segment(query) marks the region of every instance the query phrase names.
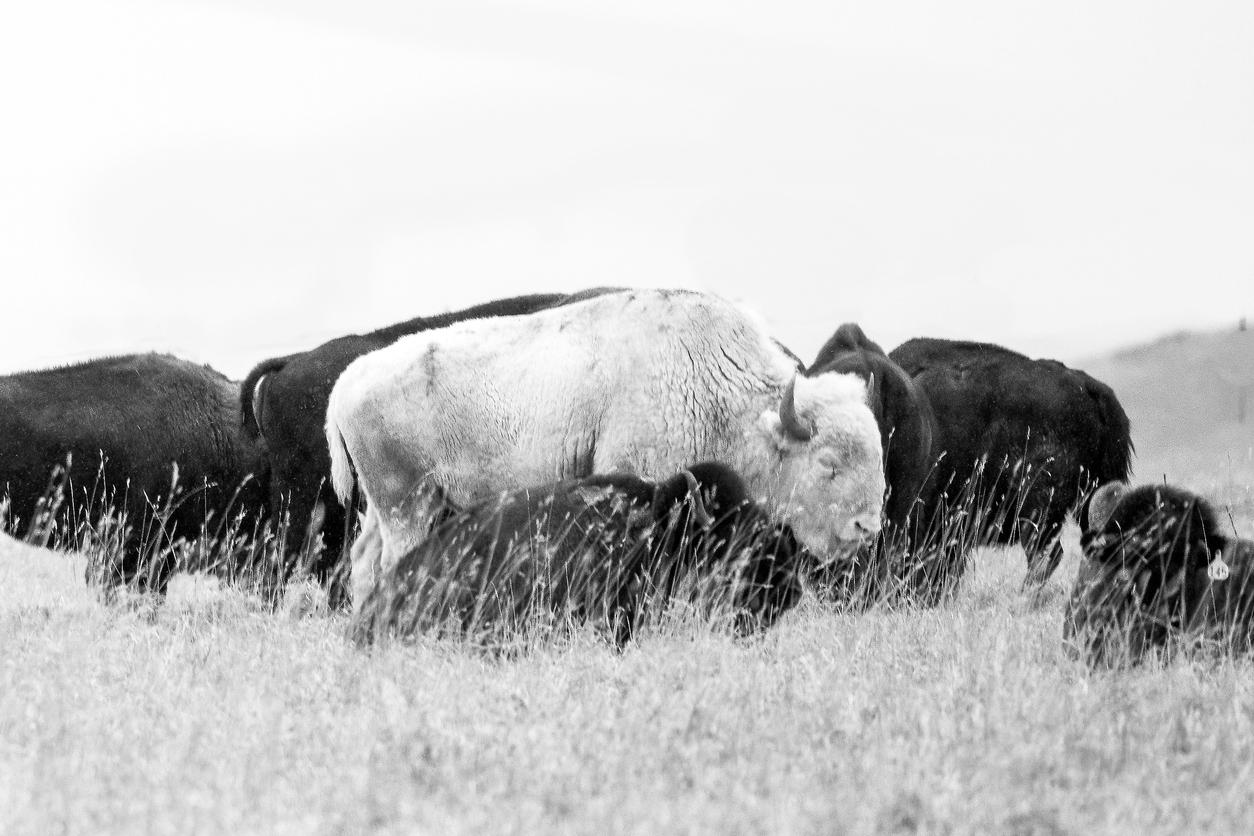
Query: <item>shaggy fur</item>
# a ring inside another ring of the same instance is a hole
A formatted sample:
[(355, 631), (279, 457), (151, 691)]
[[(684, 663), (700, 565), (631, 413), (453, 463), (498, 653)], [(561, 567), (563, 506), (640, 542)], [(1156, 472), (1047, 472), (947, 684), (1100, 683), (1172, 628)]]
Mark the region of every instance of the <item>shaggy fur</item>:
[(743, 483), (731, 468), (707, 461), (657, 484), (625, 474), (594, 476), (516, 492), (463, 509), (445, 507), (425, 541), (368, 584), (355, 612), (353, 631), (358, 640), (370, 641), (384, 634), (448, 629), (477, 638), (494, 631), (512, 634), (540, 609), (579, 621), (591, 621), (609, 632), (620, 645), (628, 640), (657, 599), (668, 600), (677, 583), (694, 572), (728, 589), (741, 630), (768, 626), (801, 598), (798, 570), (805, 555), (786, 526), (776, 524), (748, 497)]
[[(408, 320), (362, 335), (351, 335), (335, 339), (308, 351), (263, 361), (247, 375), (240, 390), (239, 407), (243, 429), (251, 438), (263, 440), (270, 476), (268, 502), (272, 515), (287, 514), (290, 530), (298, 534), (287, 539), (289, 549), (298, 550), (306, 543), (315, 550), (312, 571), (326, 583), (339, 564), (347, 520), (341, 505), (331, 500), (329, 488), (330, 463), (324, 433), (326, 406), (332, 388), (339, 375), (355, 358), (388, 345), (407, 335), (443, 327), (469, 319), (521, 315), (612, 290), (596, 289), (574, 294), (536, 294), (488, 302), (464, 310)], [(319, 533), (323, 541), (320, 548), (317, 543)]]
[[(1133, 449), (1127, 416), (1110, 388), (1082, 372), (1049, 360), (1034, 360), (995, 345), (934, 339), (912, 339), (889, 353), (888, 357), (911, 377), (930, 408), (934, 422), (930, 470), (908, 525), (908, 551), (915, 555), (917, 570), (908, 583), (933, 601), (955, 584), (963, 572), (966, 550), (981, 543), (1022, 544), (1029, 555), (1029, 582), (1042, 583), (1052, 574), (1063, 554), (1057, 536), (1066, 514), (1095, 483), (1128, 479)], [(977, 522), (954, 528), (952, 515), (964, 510)]]
[[(410, 337), (355, 361), (342, 375), (330, 397), (326, 422), (334, 488), (342, 499), (351, 496), (355, 472), (368, 502), (367, 518), (376, 517), (387, 561), (395, 559), (422, 538), (410, 522), (417, 516), (410, 504), (414, 487), (427, 481), (438, 485), (459, 503), (550, 480), (621, 471), (658, 479), (699, 458), (725, 461), (742, 475), (753, 496), (790, 524), (805, 545), (825, 557), (848, 549), (878, 531), (884, 490), (879, 432), (867, 403), (865, 383), (853, 374), (825, 374), (813, 379), (797, 376), (794, 362), (734, 306), (710, 295), (676, 291), (636, 291), (614, 294), (523, 317), (465, 323)], [(784, 393), (795, 384), (791, 424)]]
[[(1129, 489), (1118, 486), (1112, 491), (1102, 488), (1111, 507), (1099, 513), (1086, 506), (1081, 516), (1089, 523), (1082, 537), (1084, 557), (1064, 619), (1064, 640), (1096, 665), (1138, 660), (1153, 647), (1164, 648), (1172, 638), (1210, 638), (1242, 651), (1250, 647), (1254, 594), (1250, 581), (1254, 571), (1254, 543), (1226, 536), (1225, 526), (1211, 505), (1192, 491), (1170, 485), (1147, 485)], [(1228, 572), (1212, 574), (1209, 567), (1218, 559)]]
[[(240, 433), (235, 417), (240, 387), (212, 369), (166, 355), (148, 354), (104, 358), (66, 367), (15, 374), (0, 378), (0, 491), (10, 499), (10, 518), (29, 534), (35, 522), (45, 534), (49, 524), (64, 530), (99, 522), (106, 505), (125, 512), (130, 528), (119, 563), (103, 568), (101, 579), (109, 586), (125, 583), (164, 592), (173, 564), (168, 548), (176, 539), (197, 537), (206, 524), (213, 533), (235, 511), (255, 516), (263, 504), (265, 469), (256, 441)], [(66, 500), (50, 520), (37, 520), (44, 510), (39, 503), (49, 488), (51, 473), (70, 456)], [(175, 508), (162, 526), (154, 511), (169, 503)], [(172, 480), (176, 474), (181, 499), (171, 497)]]

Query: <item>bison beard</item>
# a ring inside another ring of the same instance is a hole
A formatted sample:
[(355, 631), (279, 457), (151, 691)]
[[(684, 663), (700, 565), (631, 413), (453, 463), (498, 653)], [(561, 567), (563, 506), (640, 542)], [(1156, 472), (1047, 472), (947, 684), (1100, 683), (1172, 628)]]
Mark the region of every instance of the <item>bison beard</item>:
[(454, 634), (480, 643), (501, 644), (539, 625), (591, 622), (621, 646), (680, 589), (689, 586), (706, 605), (729, 607), (740, 632), (767, 627), (799, 600), (798, 564), (803, 553), (788, 528), (771, 522), (744, 494), (743, 485), (733, 471), (716, 463), (701, 463), (659, 484), (621, 474), (566, 481), (515, 493), (465, 509), (444, 508), (426, 540), (375, 580), (374, 588), (357, 609), (352, 630), (357, 641), (368, 642), (386, 635)]

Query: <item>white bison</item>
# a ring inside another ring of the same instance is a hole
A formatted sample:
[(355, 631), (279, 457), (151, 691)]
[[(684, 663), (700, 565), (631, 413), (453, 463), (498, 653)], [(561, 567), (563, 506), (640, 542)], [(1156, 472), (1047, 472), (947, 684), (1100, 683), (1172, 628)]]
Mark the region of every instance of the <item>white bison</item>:
[(470, 321), (410, 336), (356, 359), (341, 375), (329, 398), (326, 427), (334, 491), (346, 505), (354, 490), (354, 472), (367, 501), (366, 521), (352, 556), (352, 591), (370, 588), (381, 561), (385, 569), (424, 538), (432, 485), (453, 501), (467, 502), (523, 487), (599, 473), (626, 472), (660, 480), (697, 460), (722, 460), (742, 475), (750, 491), (818, 556), (838, 557), (878, 533), (885, 487), (880, 436), (863, 380), (851, 373), (799, 377), (799, 362), (769, 336), (759, 321), (719, 297), (686, 291), (642, 290), (614, 293), (558, 309), (519, 316)]

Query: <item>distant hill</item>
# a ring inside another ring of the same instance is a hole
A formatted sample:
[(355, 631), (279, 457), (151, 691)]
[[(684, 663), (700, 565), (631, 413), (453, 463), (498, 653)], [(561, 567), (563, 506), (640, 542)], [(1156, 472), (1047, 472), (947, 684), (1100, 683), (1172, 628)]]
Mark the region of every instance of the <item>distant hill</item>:
[(1249, 496), (1254, 487), (1254, 330), (1213, 333), (1180, 332), (1075, 365), (1113, 387), (1129, 416), (1137, 455), (1134, 461), (1134, 480), (1141, 483), (1166, 478), (1198, 489), (1230, 495), (1235, 491)]

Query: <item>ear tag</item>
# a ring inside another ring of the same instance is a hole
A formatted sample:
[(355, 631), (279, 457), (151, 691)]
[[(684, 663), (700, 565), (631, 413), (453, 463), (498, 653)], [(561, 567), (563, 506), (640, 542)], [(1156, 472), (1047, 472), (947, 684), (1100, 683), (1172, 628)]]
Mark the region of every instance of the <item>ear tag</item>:
[(1229, 567), (1224, 561), (1221, 553), (1216, 553), (1215, 557), (1208, 567), (1207, 573), (1209, 578), (1214, 581), (1225, 581), (1230, 575)]

